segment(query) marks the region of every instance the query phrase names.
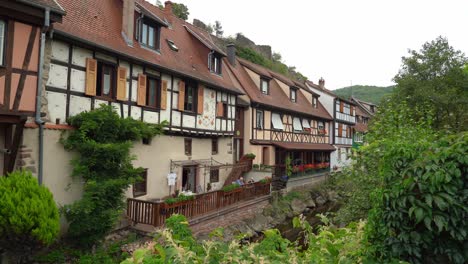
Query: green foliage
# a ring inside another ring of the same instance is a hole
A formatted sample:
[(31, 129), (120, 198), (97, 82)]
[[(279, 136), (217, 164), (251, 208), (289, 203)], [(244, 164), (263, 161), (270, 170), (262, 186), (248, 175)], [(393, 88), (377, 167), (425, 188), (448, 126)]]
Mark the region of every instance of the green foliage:
[(145, 138), (149, 138), (162, 133), (162, 127), (166, 124), (154, 125), (148, 124), (129, 118), (124, 119), (114, 112), (111, 106), (102, 105), (91, 112), (83, 112), (69, 119), (69, 123), (76, 128), (65, 138), (61, 140), (66, 150), (79, 152), (79, 156), (72, 160), (73, 167), (73, 175), (84, 179), (84, 191), (82, 199), (64, 207), (63, 211), (70, 224), (68, 235), (81, 245), (90, 246), (104, 237), (114, 226), (124, 208), (124, 191), (138, 179), (144, 169), (133, 167), (132, 162), (134, 158), (130, 154), (130, 149), (133, 141)]
[(341, 228), (328, 224), (318, 229), (316, 234), (308, 222), (302, 217), (293, 219), (295, 227), (302, 229), (305, 239), (305, 243), (298, 241), (292, 242), (282, 236), (277, 229), (264, 230), (264, 238), (259, 242), (254, 242), (243, 245), (238, 241), (225, 242), (219, 238), (223, 236), (221, 229), (217, 229), (213, 239), (196, 242), (190, 232), (185, 217), (177, 215), (171, 217), (167, 220), (171, 223), (167, 230), (157, 230), (156, 242), (148, 249), (140, 249), (135, 252), (132, 257), (122, 262), (123, 264), (140, 263), (360, 263), (364, 262), (373, 263), (366, 255), (366, 243), (364, 239), (364, 222), (354, 223), (345, 228)]
[(412, 50), (409, 51), (409, 57), (402, 57), (402, 66), (399, 72), (394, 79), (397, 84), (395, 96), (401, 101), (406, 101), (410, 108), (414, 108), (423, 103), (428, 105), (433, 111), (435, 115), (433, 126), (438, 130), (443, 130), (450, 133), (468, 130), (468, 75), (464, 70), (468, 62), (468, 59), (465, 54), (449, 45), (447, 39), (440, 37), (432, 41), (425, 43), (420, 51)]
[(235, 183), (231, 184), (230, 184), (223, 187), (222, 190), (225, 192), (229, 192), (237, 189), (241, 187), (239, 184)]
[(248, 153), (243, 156), (246, 158), (251, 159), (255, 159), (256, 155), (252, 153)]
[(173, 14), (176, 16), (184, 20), (187, 20), (190, 13), (187, 6), (185, 4), (179, 3), (173, 3), (173, 8), (172, 6)]
[(165, 200), (165, 203), (170, 204), (172, 204), (185, 201), (194, 200), (195, 197), (192, 195), (188, 195), (180, 194), (180, 195), (174, 198), (169, 198)]
[(406, 259), (413, 263), (425, 263), (432, 259), (438, 262), (466, 263), (468, 256), (466, 249), (468, 226), (468, 170), (468, 132), (457, 135), (444, 136), (437, 140), (422, 138), (418, 141), (410, 143), (406, 146), (399, 145), (392, 150), (398, 153), (399, 158), (389, 161), (384, 172), (384, 187), (374, 194), (375, 205), (369, 216), (369, 238), (376, 246), (376, 250), (384, 257), (391, 256)]
[(343, 98), (347, 99), (353, 96), (359, 99), (364, 101), (373, 103), (378, 104), (385, 98), (391, 95), (396, 86), (380, 87), (381, 86), (358, 85), (354, 85), (352, 86), (346, 87), (334, 90), (333, 89), (333, 93)]
[(238, 45), (236, 47), (236, 55), (244, 59), (267, 68), (273, 71), (284, 75), (291, 78), (295, 79), (299, 81), (304, 81), (308, 78), (296, 71), (294, 67), (289, 67), (277, 59), (282, 57), (277, 53), (273, 54), (275, 55), (273, 60), (266, 58), (252, 49), (247, 47), (243, 47)]
[(292, 177), (291, 176), (293, 172), (292, 159), (290, 156), (287, 156), (285, 162), (286, 170), (286, 174), (288, 177)]
[(34, 178), (29, 171), (15, 171), (6, 176), (0, 178), (0, 248), (19, 256), (30, 253), (28, 250), (41, 246), (48, 245), (54, 241), (58, 235), (59, 231), (59, 213), (51, 192), (45, 187), (38, 184), (37, 179)]

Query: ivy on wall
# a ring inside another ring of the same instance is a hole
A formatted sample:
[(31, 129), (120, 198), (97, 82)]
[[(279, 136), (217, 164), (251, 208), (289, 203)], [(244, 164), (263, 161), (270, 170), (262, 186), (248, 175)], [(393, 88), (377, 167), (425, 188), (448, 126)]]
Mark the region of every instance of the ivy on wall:
[(81, 113), (69, 119), (69, 124), (77, 128), (69, 134), (63, 135), (61, 141), (67, 151), (75, 151), (80, 154), (72, 160), (74, 177), (81, 177), (84, 181), (84, 191), (82, 199), (64, 207), (63, 212), (70, 224), (68, 232), (69, 237), (82, 246), (91, 246), (104, 237), (115, 225), (122, 213), (125, 203), (124, 194), (129, 185), (138, 180), (144, 168), (135, 168), (131, 162), (136, 158), (129, 153), (134, 141), (144, 138), (151, 138), (162, 133), (166, 122), (159, 124), (149, 124), (129, 118), (122, 118), (113, 110), (112, 106), (102, 105), (93, 111)]

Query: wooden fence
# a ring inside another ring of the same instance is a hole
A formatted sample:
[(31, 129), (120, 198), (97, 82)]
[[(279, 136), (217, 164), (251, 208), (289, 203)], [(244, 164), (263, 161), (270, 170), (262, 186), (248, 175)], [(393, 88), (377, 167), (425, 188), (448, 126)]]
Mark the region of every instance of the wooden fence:
[(138, 223), (152, 225), (156, 227), (164, 224), (166, 219), (173, 214), (181, 214), (189, 218), (191, 218), (205, 214), (239, 202), (270, 194), (270, 183), (265, 183), (255, 182), (257, 183), (247, 184), (239, 188), (229, 192), (225, 192), (221, 190), (195, 195), (194, 199), (192, 200), (169, 204), (162, 202), (145, 201), (131, 198), (128, 198), (127, 203), (127, 215), (134, 224)]

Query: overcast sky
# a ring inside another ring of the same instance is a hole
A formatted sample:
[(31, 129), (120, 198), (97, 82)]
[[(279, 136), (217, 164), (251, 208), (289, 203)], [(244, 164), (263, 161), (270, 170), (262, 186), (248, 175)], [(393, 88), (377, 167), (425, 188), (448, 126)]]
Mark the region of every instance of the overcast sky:
[[(420, 49), (423, 43), (434, 39), (440, 35), (447, 37), (451, 46), (468, 53), (468, 0), (421, 1), (417, 0), (394, 0), (388, 1), (366, 0), (311, 0), (307, 1), (293, 0), (284, 1), (266, 0), (173, 0), (188, 6), (190, 14), (188, 21), (192, 22), (194, 17), (210, 24), (219, 19), (223, 27), (225, 36), (232, 35), (241, 32), (257, 44), (263, 44), (272, 46), (273, 51), (281, 53), (284, 61), (287, 65), (296, 66), (299, 71), (317, 84), (319, 77), (326, 79), (326, 88), (335, 89), (355, 84), (387, 86), (393, 84), (391, 80), (401, 66), (401, 57), (406, 55), (408, 49)], [(153, 3), (157, 0), (148, 0)]]

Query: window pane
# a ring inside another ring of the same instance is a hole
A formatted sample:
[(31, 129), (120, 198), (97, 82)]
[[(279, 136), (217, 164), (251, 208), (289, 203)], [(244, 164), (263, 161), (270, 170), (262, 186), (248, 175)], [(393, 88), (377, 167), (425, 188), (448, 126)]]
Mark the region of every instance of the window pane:
[(145, 24), (143, 24), (142, 31), (142, 40), (141, 42), (145, 44), (147, 44), (148, 40), (148, 26)]
[(154, 47), (155, 33), (155, 29), (153, 27), (149, 27), (148, 43), (148, 44), (150, 47)]
[(103, 95), (110, 95), (111, 85), (111, 69), (107, 67), (104, 67), (103, 71)]
[(153, 79), (147, 79), (149, 80), (148, 91), (148, 105), (151, 106), (156, 107), (157, 87), (157, 81)]
[(5, 22), (0, 20), (0, 65), (3, 65), (4, 49), (4, 44), (5, 26)]

